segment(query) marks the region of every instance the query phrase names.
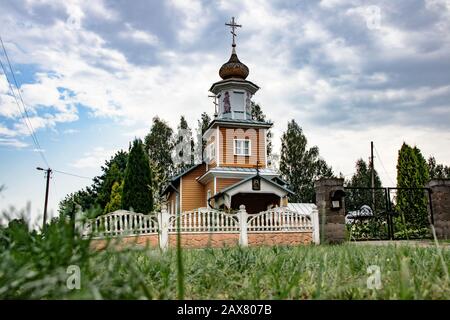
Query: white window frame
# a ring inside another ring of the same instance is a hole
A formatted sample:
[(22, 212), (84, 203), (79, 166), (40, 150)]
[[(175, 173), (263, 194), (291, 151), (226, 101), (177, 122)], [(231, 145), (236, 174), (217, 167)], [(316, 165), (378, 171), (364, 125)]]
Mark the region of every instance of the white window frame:
[[(233, 148), (234, 155), (239, 156), (246, 156), (250, 157), (251, 155), (251, 140), (249, 139), (234, 139)], [(245, 145), (245, 142), (248, 142), (248, 154), (246, 154), (243, 152), (245, 149), (243, 144), (242, 148), (242, 153), (237, 153), (237, 142), (244, 142)]]
[[(237, 114), (241, 114), (243, 115), (242, 119), (245, 120), (246, 118), (246, 111), (245, 98), (246, 92), (243, 90), (233, 90), (232, 93), (233, 95), (231, 99), (231, 104), (232, 110), (231, 108), (232, 114), (232, 118), (235, 119), (240, 119), (242, 118), (237, 118)], [(238, 110), (237, 107), (238, 107), (237, 100), (237, 96), (236, 94), (242, 95), (243, 99), (242, 104), (242, 110)]]

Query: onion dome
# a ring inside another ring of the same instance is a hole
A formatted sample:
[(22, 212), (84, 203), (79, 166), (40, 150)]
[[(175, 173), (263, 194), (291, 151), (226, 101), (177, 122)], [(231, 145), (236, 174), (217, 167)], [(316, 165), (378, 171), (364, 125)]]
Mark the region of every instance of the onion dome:
[(231, 56), (229, 60), (229, 61), (222, 65), (222, 66), (219, 71), (219, 74), (222, 79), (236, 78), (245, 79), (249, 74), (249, 68), (238, 59), (235, 49), (234, 45), (233, 48)]

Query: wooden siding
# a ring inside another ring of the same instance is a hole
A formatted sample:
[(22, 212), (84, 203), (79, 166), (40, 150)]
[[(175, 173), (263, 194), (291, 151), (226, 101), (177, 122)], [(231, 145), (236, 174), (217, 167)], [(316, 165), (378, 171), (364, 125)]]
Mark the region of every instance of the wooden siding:
[[(257, 161), (260, 161), (260, 167), (265, 167), (266, 160), (265, 149), (266, 138), (264, 134), (264, 129), (256, 129), (226, 128), (220, 127), (220, 141), (219, 145), (220, 151), (220, 160), (221, 166), (233, 166), (252, 167), (256, 167)], [(234, 139), (249, 139), (251, 142), (251, 156), (234, 156)]]
[(204, 164), (188, 173), (183, 176), (181, 180), (182, 186), (181, 188), (182, 192), (182, 211), (187, 211), (202, 207), (205, 207), (205, 202), (206, 196), (204, 186), (195, 179), (199, 177), (204, 174), (206, 169), (206, 165)]
[(237, 183), (243, 179), (235, 178), (217, 178), (217, 192), (219, 192), (228, 187)]

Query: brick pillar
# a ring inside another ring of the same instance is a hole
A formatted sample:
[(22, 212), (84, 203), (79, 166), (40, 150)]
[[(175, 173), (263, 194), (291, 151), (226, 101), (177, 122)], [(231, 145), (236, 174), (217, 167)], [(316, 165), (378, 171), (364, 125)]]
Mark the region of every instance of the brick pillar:
[(332, 194), (338, 195), (344, 191), (344, 179), (332, 178), (323, 178), (315, 182), (316, 204), (318, 208), (319, 214), (320, 242), (323, 243), (341, 243), (345, 241), (345, 209), (344, 198), (342, 198), (340, 208), (332, 208)]
[(433, 211), (434, 225), (436, 233), (437, 239), (450, 239), (450, 179), (432, 179), (426, 186), (431, 189), (431, 202)]

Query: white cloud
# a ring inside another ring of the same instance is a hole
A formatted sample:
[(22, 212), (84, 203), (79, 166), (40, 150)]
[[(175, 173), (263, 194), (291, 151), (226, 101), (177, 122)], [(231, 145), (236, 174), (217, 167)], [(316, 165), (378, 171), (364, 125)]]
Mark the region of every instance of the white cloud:
[[(250, 69), (250, 80), (262, 87), (255, 97), (269, 117), (275, 121), (275, 145), (279, 144), (279, 138), (289, 119), (294, 118), (303, 126), (312, 130), (310, 134), (328, 136), (323, 130), (334, 124), (325, 116), (321, 128), (310, 120), (317, 115), (339, 115), (354, 125), (336, 137), (335, 145), (360, 133), (361, 127), (379, 127), (378, 119), (385, 121), (410, 116), (411, 108), (449, 94), (449, 86), (440, 84), (419, 85), (415, 86), (394, 83), (402, 71), (375, 69), (378, 61), (393, 62), (406, 58), (421, 62), (423, 58), (439, 61), (435, 56), (421, 51), (420, 44), (429, 39), (441, 38), (440, 54), (449, 52), (447, 27), (448, 21), (441, 19), (429, 30), (413, 30), (398, 26), (390, 18), (392, 4), (383, 6), (381, 26), (379, 30), (368, 31), (361, 4), (356, 1), (322, 1), (318, 9), (308, 10), (277, 8), (274, 2), (260, 0), (248, 2), (234, 1), (217, 2), (218, 13), (234, 14), (243, 27), (238, 34), (238, 56)], [(37, 113), (32, 118), (35, 129), (56, 127), (59, 123), (76, 121), (78, 117), (75, 105), (83, 104), (97, 117), (108, 117), (114, 120), (124, 136), (143, 136), (150, 126), (153, 116), (158, 115), (175, 127), (181, 115), (186, 115), (191, 125), (196, 125), (195, 121), (203, 111), (213, 112), (213, 107), (207, 96), (210, 85), (219, 79), (217, 73), (220, 65), (228, 59), (229, 51), (218, 53), (203, 46), (200, 50), (187, 51), (188, 45), (202, 42), (201, 36), (213, 21), (212, 6), (205, 7), (200, 1), (173, 1), (168, 4), (181, 27), (176, 30), (176, 38), (183, 47), (167, 45), (162, 35), (132, 28), (134, 21), (121, 21), (125, 27), (120, 36), (152, 45), (148, 52), (155, 55), (157, 64), (141, 65), (132, 62), (125, 52), (112, 45), (107, 37), (86, 28), (85, 18), (94, 11), (99, 15), (107, 11), (105, 19), (120, 20), (122, 16), (103, 5), (70, 2), (81, 21), (80, 30), (74, 30), (63, 20), (50, 25), (24, 25), (12, 19), (3, 20), (6, 34), (16, 34), (14, 41), (6, 41), (7, 47), (16, 63), (28, 63), (38, 65), (43, 72), (36, 74), (36, 83), (22, 85), (24, 99)], [(7, 88), (0, 78), (0, 115), (12, 117), (17, 115), (6, 93)], [(98, 165), (99, 150), (73, 163), (75, 167)], [(445, 103), (429, 103), (430, 113), (439, 114), (442, 119), (448, 114)], [(395, 133), (406, 138), (413, 133), (409, 125), (397, 121)], [(25, 126), (17, 124), (5, 132), (24, 135), (28, 134)], [(323, 138), (318, 146), (326, 151), (332, 140)], [(229, 39), (229, 33), (222, 21), (223, 37)], [(326, 160), (336, 162), (332, 152), (327, 152)], [(429, 10), (438, 13), (437, 4), (429, 4)], [(369, 103), (374, 104), (374, 109), (365, 109), (360, 106)], [(58, 92), (58, 88), (67, 88), (71, 94)], [(395, 103), (396, 109), (389, 112), (387, 107)], [(383, 130), (384, 137), (389, 137), (389, 131)], [(354, 39), (359, 36), (364, 38), (359, 42)], [(334, 104), (336, 109), (329, 109)]]
[(113, 155), (114, 151), (112, 150), (107, 150), (103, 147), (98, 147), (93, 150), (84, 154), (83, 157), (70, 164), (71, 166), (79, 169), (90, 168), (99, 168), (102, 164), (103, 166), (104, 161), (108, 159)]
[(130, 24), (126, 24), (127, 30), (119, 33), (119, 36), (125, 39), (127, 39), (151, 45), (157, 45), (159, 41), (157, 36), (145, 31), (139, 30), (134, 29)]
[(28, 144), (17, 139), (1, 138), (0, 136), (0, 146), (12, 147), (17, 148), (23, 148), (28, 146)]
[(173, 14), (179, 16), (182, 26), (178, 30), (178, 38), (181, 43), (192, 43), (198, 40), (200, 32), (210, 22), (212, 15), (202, 4), (200, 0), (170, 0), (166, 2), (173, 9)]

